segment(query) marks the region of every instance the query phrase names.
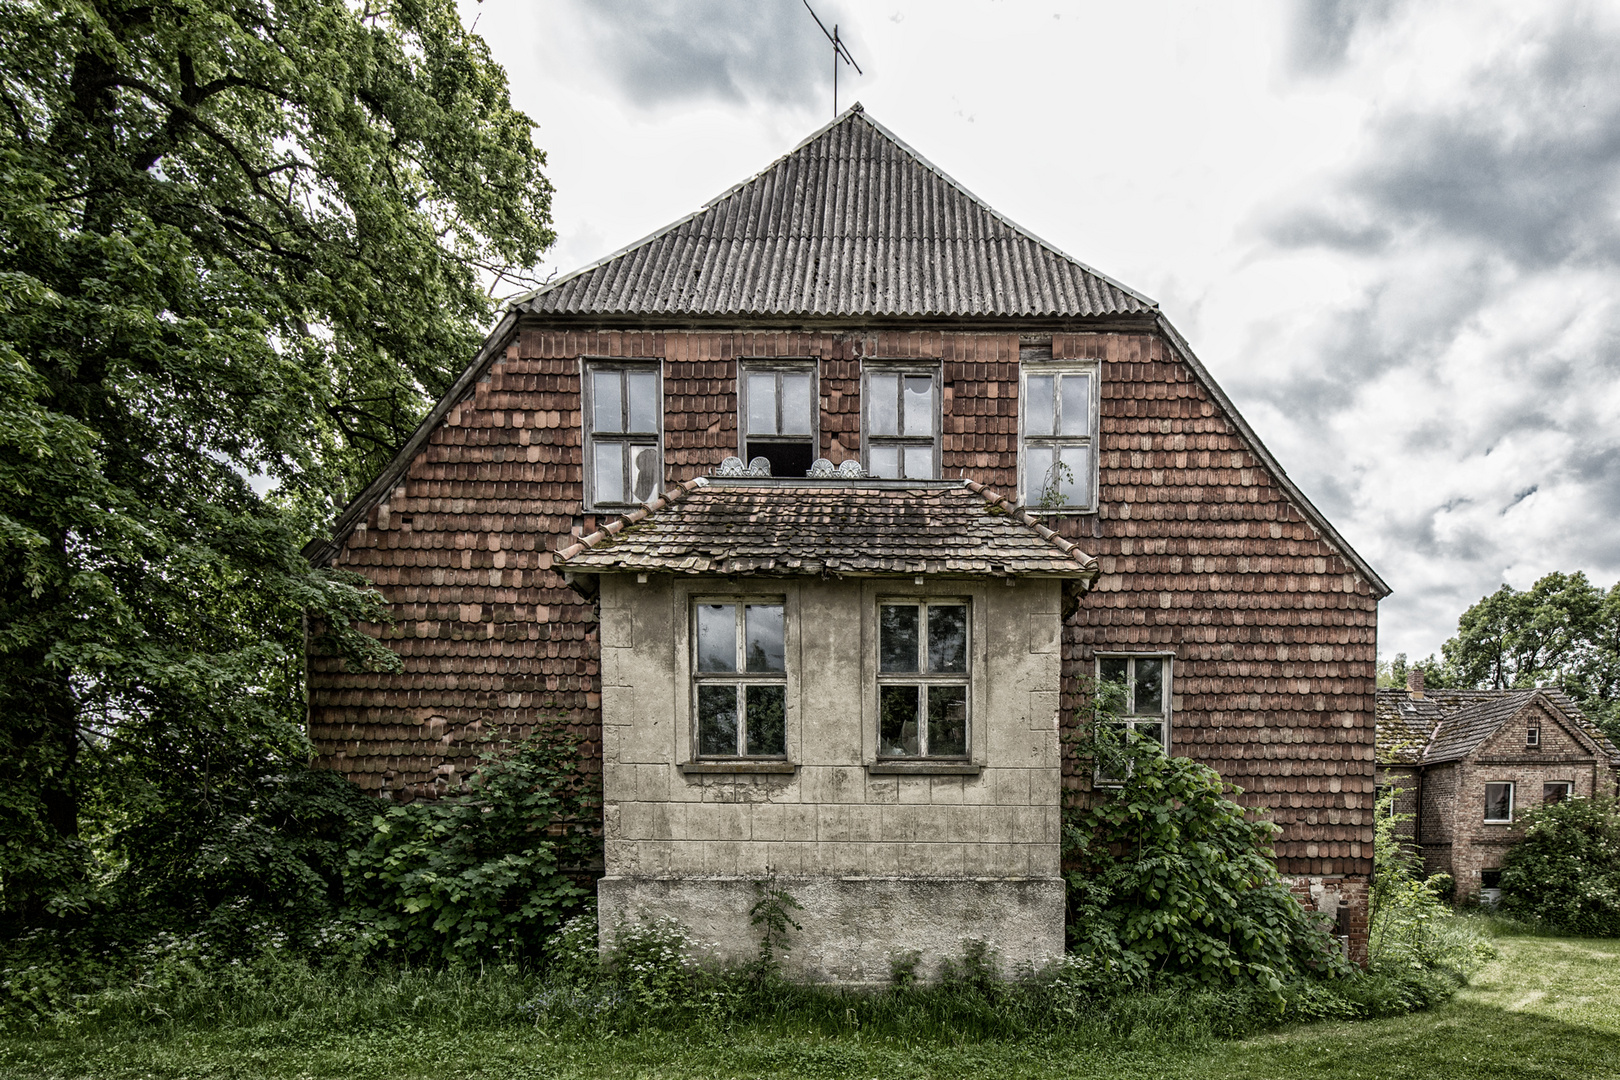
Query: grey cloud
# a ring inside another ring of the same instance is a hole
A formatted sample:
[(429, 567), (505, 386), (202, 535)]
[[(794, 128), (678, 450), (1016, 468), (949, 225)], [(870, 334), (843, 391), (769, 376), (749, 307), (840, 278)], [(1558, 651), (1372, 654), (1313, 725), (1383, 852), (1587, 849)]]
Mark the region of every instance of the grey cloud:
[(1289, 38), (1291, 67), (1301, 74), (1319, 74), (1339, 69), (1359, 24), (1386, 19), (1395, 6), (1394, 0), (1296, 0), (1292, 15)]
[[(737, 101), (757, 100), (819, 105), (831, 82), (831, 47), (799, 0), (578, 0), (576, 6), (593, 32), (600, 59), (618, 87), (635, 103), (644, 106), (701, 98)], [(836, 18), (841, 24), (841, 38), (854, 28), (833, 6), (823, 1), (815, 8), (830, 28)], [(858, 39), (850, 45), (860, 61)], [(839, 104), (856, 100), (852, 93)]]
[(1499, 511), (1499, 515), (1506, 515), (1508, 512), (1528, 498), (1538, 492), (1540, 484), (1534, 484), (1529, 487), (1515, 494), (1509, 503)]

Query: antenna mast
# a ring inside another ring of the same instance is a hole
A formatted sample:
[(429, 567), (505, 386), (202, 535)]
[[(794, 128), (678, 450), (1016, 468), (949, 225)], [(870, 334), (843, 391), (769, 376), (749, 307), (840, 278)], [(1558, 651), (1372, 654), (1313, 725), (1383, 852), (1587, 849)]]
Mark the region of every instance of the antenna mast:
[(806, 0), (803, 0), (804, 5), (811, 14), (833, 47), (833, 114), (835, 118), (838, 114), (838, 73), (840, 61), (852, 65), (858, 74), (864, 74), (840, 38), (838, 25), (836, 23), (830, 33)]

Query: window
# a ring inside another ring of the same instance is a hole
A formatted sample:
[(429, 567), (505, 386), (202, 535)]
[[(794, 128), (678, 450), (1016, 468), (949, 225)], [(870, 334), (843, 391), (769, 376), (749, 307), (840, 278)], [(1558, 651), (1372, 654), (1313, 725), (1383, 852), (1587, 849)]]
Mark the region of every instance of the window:
[(785, 757), (785, 706), (786, 700), (784, 606), (780, 600), (723, 602), (703, 600), (694, 603), (693, 674), (698, 757)]
[(928, 601), (881, 601), (878, 611), (879, 664), (878, 679), (879, 756), (891, 758), (967, 758), (969, 743), (969, 653), (968, 604), (962, 600)]
[(1047, 361), (1023, 365), (1020, 401), (1021, 464), (1020, 475), (1020, 502), (1035, 512), (1070, 513), (1095, 511), (1096, 462), (1094, 456), (1098, 371), (1094, 364), (1050, 363), (1050, 350), (1026, 351), (1025, 356), (1047, 357)]
[(652, 365), (586, 363), (584, 414), (586, 439), (585, 466), (589, 507), (614, 507), (646, 502), (655, 496), (662, 485), (661, 438), (662, 416), (659, 369)]
[[(1153, 740), (1168, 753), (1169, 749), (1168, 705), (1169, 701), (1170, 657), (1162, 656), (1102, 655), (1097, 658), (1099, 681), (1117, 685), (1122, 689), (1124, 698), (1122, 712), (1117, 716), (1103, 717), (1108, 729), (1100, 734), (1115, 736), (1116, 743), (1123, 743), (1125, 734), (1132, 733)], [(1125, 778), (1119, 766), (1099, 762), (1095, 779), (1100, 783), (1118, 783)]]
[(1543, 784), (1542, 804), (1554, 804), (1563, 802), (1572, 797), (1572, 782), (1547, 782)]
[(922, 369), (875, 364), (864, 369), (863, 408), (866, 471), (873, 476), (891, 479), (930, 479), (938, 477), (939, 389), (939, 368)]
[(1486, 783), (1485, 788), (1485, 803), (1484, 822), (1511, 823), (1513, 815), (1514, 787), (1513, 783)]
[(817, 454), (817, 421), (819, 414), (815, 369), (810, 365), (769, 365), (750, 363), (743, 366), (739, 387), (740, 439), (739, 455), (746, 463), (763, 456), (770, 461), (772, 476), (799, 477), (807, 475)]
[(1526, 737), (1525, 744), (1527, 748), (1532, 748), (1539, 747), (1540, 743), (1540, 732), (1538, 727), (1532, 726), (1526, 729)]

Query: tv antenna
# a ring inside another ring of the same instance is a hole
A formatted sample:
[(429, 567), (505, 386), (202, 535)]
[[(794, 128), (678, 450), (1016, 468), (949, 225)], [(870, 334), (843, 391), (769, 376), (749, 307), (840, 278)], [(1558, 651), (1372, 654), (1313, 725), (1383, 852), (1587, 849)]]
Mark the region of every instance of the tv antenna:
[(811, 14), (833, 47), (833, 114), (835, 118), (838, 114), (837, 98), (838, 94), (838, 73), (840, 61), (852, 65), (858, 74), (864, 74), (840, 38), (838, 25), (836, 23), (830, 33), (806, 0), (803, 0), (804, 5)]

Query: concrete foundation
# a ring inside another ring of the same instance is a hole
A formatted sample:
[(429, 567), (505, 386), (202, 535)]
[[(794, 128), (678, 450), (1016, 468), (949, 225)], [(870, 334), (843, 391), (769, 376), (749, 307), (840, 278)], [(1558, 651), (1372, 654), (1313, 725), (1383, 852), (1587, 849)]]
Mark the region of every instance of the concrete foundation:
[[(1064, 885), (1060, 878), (935, 878), (847, 876), (778, 878), (777, 883), (803, 907), (790, 913), (802, 929), (789, 931), (790, 950), (782, 957), (784, 975), (797, 981), (877, 987), (891, 982), (891, 957), (911, 951), (921, 954), (916, 975), (925, 982), (938, 979), (942, 959), (960, 957), (967, 939), (990, 941), (1003, 977), (1045, 965), (1062, 954), (1064, 946)], [(682, 877), (605, 877), (598, 882), (599, 922), (603, 944), (610, 942), (616, 925), (646, 917), (672, 918), (687, 927), (701, 959), (729, 965), (743, 964), (759, 955), (760, 929), (750, 925), (749, 911), (757, 901), (754, 879), (741, 877)]]

